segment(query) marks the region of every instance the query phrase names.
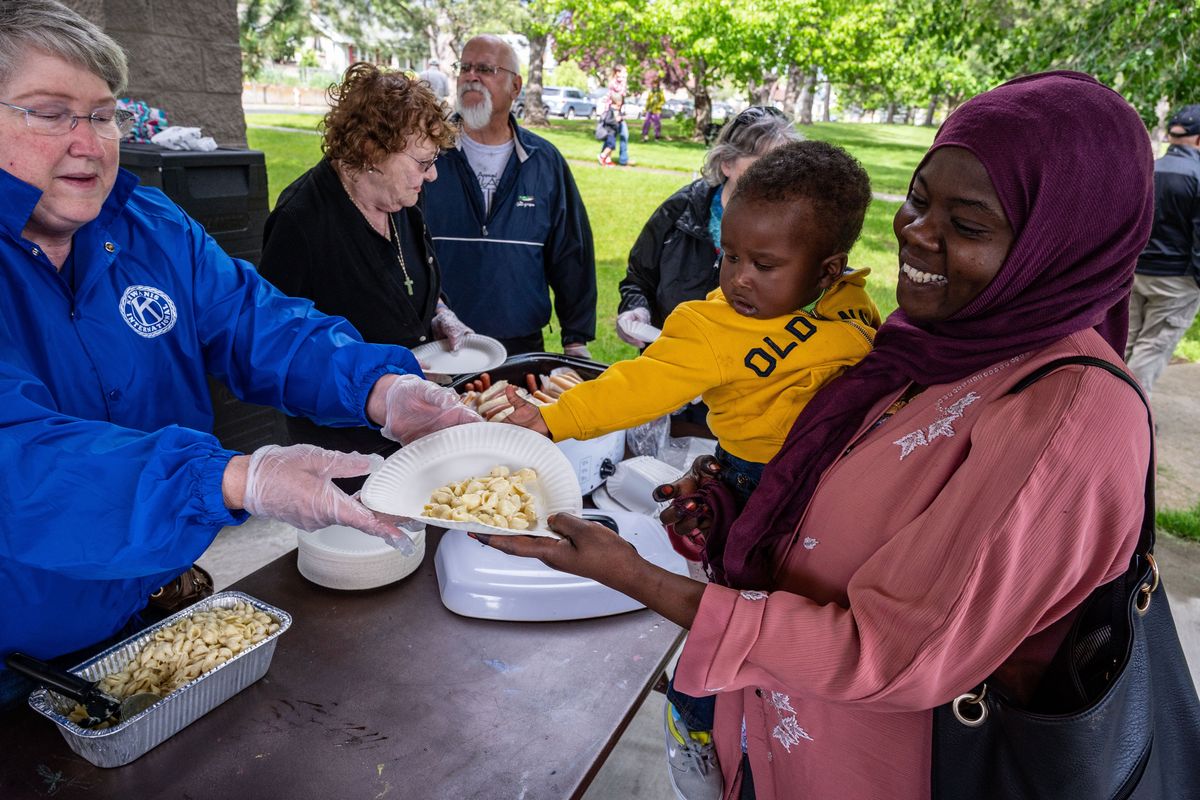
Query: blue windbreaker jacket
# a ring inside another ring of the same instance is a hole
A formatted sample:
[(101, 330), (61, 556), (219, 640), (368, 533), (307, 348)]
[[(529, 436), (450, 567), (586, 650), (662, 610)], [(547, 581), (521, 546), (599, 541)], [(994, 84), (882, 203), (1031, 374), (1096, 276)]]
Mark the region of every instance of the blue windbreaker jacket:
[(426, 184), (422, 192), (427, 224), (432, 235), (442, 273), (442, 288), (456, 314), (479, 333), (502, 339), (535, 335), (551, 320), (550, 288), (554, 290), (554, 308), (560, 324), (562, 344), (584, 343), (595, 338), (597, 287), (592, 233), (585, 208), (566, 160), (548, 141), (519, 127), (510, 115), (516, 145), (493, 196), (491, 208), (484, 213), (484, 198), (477, 179), (461, 148), (444, 152), (437, 160), (438, 180)]
[(251, 265), (229, 258), (196, 222), (156, 189), (138, 188), (136, 177), (122, 170), (98, 218), (79, 229), (74, 238), (75, 294), (40, 249), (21, 235), (41, 192), (0, 169), (0, 465), (0, 658), (15, 649), (45, 658), (71, 652), (112, 635), (145, 605), (148, 594), (190, 566), (223, 526), (245, 521), (222, 504), (221, 479), (231, 453), (214, 438), (206, 372), (225, 382), (239, 398), (333, 425), (363, 425), (366, 395), (377, 378), (387, 372), (421, 374), (409, 350), (365, 343), (346, 320), (321, 314), (308, 301), (289, 298), (261, 279)]

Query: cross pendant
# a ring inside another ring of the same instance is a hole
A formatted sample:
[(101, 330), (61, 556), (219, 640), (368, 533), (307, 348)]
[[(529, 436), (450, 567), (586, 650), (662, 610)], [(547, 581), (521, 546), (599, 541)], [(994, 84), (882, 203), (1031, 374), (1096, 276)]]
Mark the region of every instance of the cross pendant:
[(412, 278), (406, 277), (404, 281), (408, 296), (413, 296), (413, 283)]

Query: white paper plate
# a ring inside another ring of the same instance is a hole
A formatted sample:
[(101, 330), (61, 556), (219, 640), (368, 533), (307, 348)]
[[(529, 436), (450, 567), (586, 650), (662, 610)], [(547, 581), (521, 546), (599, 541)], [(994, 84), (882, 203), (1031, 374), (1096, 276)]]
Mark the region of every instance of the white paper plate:
[(657, 340), (661, 336), (662, 330), (647, 323), (637, 322), (627, 323), (624, 327), (625, 331), (632, 336), (648, 344)]
[(298, 531), (298, 545), (334, 560), (349, 561), (368, 561), (391, 555), (397, 551), (381, 538), (347, 526), (335, 525), (316, 531)]
[[(546, 527), (546, 520), (553, 513), (566, 512), (578, 515), (582, 512), (582, 498), (579, 483), (571, 463), (551, 440), (537, 433), (515, 425), (483, 422), (456, 426), (431, 434), (403, 447), (387, 458), (382, 468), (368, 477), (361, 491), (360, 500), (369, 508), (387, 514), (410, 517), (435, 526), (489, 534), (558, 536)], [(454, 522), (422, 516), (423, 508), (437, 488), (472, 477), (486, 475), (497, 464), (514, 470), (530, 466), (537, 474), (537, 480), (527, 488), (534, 497), (537, 525), (529, 530), (517, 531), (474, 522)]]
[(412, 353), (423, 366), (426, 372), (454, 375), (480, 372), (495, 368), (506, 360), (507, 353), (504, 347), (497, 339), (477, 334), (468, 334), (457, 351), (451, 351), (449, 341), (445, 339), (438, 340), (413, 348)]

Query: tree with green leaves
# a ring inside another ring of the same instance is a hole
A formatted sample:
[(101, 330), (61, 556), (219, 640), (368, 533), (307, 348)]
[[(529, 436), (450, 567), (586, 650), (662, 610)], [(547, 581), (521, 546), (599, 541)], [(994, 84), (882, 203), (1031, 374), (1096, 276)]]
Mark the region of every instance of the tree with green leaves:
[(239, 36), (242, 52), (242, 68), (244, 77), (250, 81), (260, 75), (267, 62), (290, 59), (306, 37), (312, 35), (312, 29), (308, 19), (309, 3), (305, 0), (249, 0), (242, 6), (239, 18)]
[(997, 70), (1006, 76), (1047, 69), (1072, 69), (1088, 72), (1121, 93), (1151, 126), (1157, 122), (1160, 101), (1172, 108), (1196, 100), (1200, 85), (1200, 13), (1194, 0), (1079, 0), (1067, 7), (1041, 0), (1004, 0), (999, 16), (998, 47), (994, 59)]

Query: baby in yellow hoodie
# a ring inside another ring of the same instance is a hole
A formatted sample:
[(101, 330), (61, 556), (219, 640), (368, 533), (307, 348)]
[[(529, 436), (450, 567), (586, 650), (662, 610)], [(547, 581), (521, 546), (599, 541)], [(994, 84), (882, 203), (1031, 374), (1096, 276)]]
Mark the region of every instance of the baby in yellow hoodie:
[(505, 420), (545, 433), (555, 440), (586, 439), (639, 425), (680, 408), (699, 395), (709, 407), (708, 424), (718, 440), (717, 456), (724, 480), (744, 499), (757, 484), (764, 464), (778, 451), (796, 417), (818, 389), (868, 354), (880, 320), (877, 308), (864, 289), (868, 269), (848, 270), (848, 253), (860, 233), (871, 195), (869, 179), (861, 165), (841, 148), (819, 141), (800, 141), (784, 145), (758, 159), (742, 176), (722, 219), (720, 285), (703, 300), (684, 302), (667, 316), (661, 336), (634, 359), (615, 363), (596, 379), (572, 387), (553, 404), (539, 407), (514, 399), (515, 412)]

